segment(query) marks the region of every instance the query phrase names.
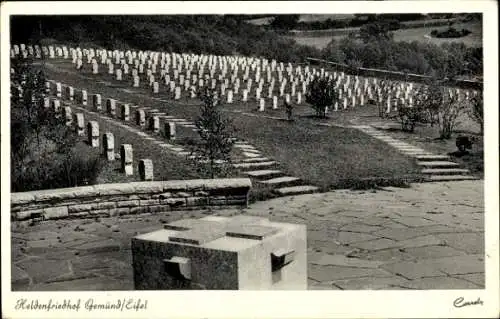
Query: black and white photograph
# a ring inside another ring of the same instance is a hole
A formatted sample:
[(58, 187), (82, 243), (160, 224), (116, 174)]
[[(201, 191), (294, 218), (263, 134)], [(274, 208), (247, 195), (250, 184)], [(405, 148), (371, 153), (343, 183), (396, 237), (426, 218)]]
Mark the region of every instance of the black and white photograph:
[[(2, 5), (2, 279), (2, 312), (6, 318), (100, 317), (113, 318), (194, 317), (198, 318), (315, 317), (496, 317), (500, 314), (498, 278), (498, 21), (495, 1), (445, 1), (187, 2), (112, 3), (107, 1), (68, 6), (33, 1), (33, 7), (11, 2)], [(217, 305), (217, 295), (242, 299), (228, 306)]]

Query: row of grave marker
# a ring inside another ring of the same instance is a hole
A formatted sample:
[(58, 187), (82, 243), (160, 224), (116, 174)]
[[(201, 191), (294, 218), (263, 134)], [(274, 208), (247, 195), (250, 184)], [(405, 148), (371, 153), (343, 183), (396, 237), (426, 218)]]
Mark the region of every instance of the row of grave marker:
[[(245, 65), (245, 73), (243, 78), (247, 83), (247, 88), (241, 91), (242, 97), (241, 101), (246, 102), (252, 91), (252, 78), (249, 73), (250, 68), (259, 86), (255, 88), (255, 99), (258, 103), (260, 111), (265, 111), (265, 98), (260, 97), (266, 77), (260, 77), (260, 65), (267, 71), (268, 93), (267, 98), (272, 99), (273, 109), (278, 107), (277, 97), (272, 95), (274, 88), (275, 78), (271, 76), (271, 72), (277, 73), (280, 84), (279, 97), (285, 97), (285, 102), (290, 103), (293, 97), (295, 103), (300, 104), (310, 81), (316, 76), (327, 77), (334, 82), (340, 98), (338, 102), (332, 106), (333, 111), (366, 105), (365, 101), (370, 101), (381, 104), (386, 102), (386, 113), (397, 110), (397, 106), (413, 106), (413, 83), (386, 81), (379, 83), (374, 77), (371, 82), (366, 77), (362, 86), (359, 76), (352, 77), (341, 72), (328, 73), (323, 69), (318, 70), (314, 69), (295, 67), (290, 63), (286, 66), (282, 63), (251, 57), (222, 56), (185, 54), (145, 51), (119, 51), (86, 49), (48, 46), (42, 47), (42, 51), (48, 51), (50, 59), (58, 56), (67, 59), (72, 58), (72, 62), (77, 64), (85, 56), (95, 69), (93, 73), (98, 73), (98, 62), (96, 58), (100, 57), (101, 64), (108, 64), (108, 73), (115, 74), (112, 70), (114, 65), (109, 57), (114, 57), (115, 63), (121, 66), (115, 70), (117, 80), (123, 79), (123, 74), (128, 73), (128, 65), (133, 63), (136, 68), (132, 69), (133, 87), (140, 87), (140, 74), (144, 74), (144, 68), (146, 64), (146, 80), (149, 84), (153, 93), (159, 93), (161, 82), (155, 81), (156, 67), (160, 56), (161, 77), (173, 95), (174, 100), (180, 99), (182, 86), (187, 90), (191, 88), (190, 97), (196, 97), (195, 86), (207, 83), (201, 82), (211, 80), (210, 87), (214, 88), (218, 87), (221, 96), (227, 96), (225, 103), (233, 103), (235, 95), (239, 93), (238, 65)], [(192, 69), (186, 69), (186, 74), (182, 74), (182, 68), (184, 64), (198, 67), (198, 79)], [(229, 65), (232, 70), (236, 70), (232, 75), (230, 81), (226, 78), (227, 68), (219, 67)], [(28, 52), (26, 48), (14, 46), (11, 52)], [(211, 67), (210, 74), (204, 74), (206, 60)], [(450, 96), (457, 94), (461, 96), (462, 92), (457, 89), (449, 91)], [(289, 93), (285, 92), (286, 83), (292, 83)], [(219, 66), (218, 78), (214, 78), (217, 65)], [(286, 77), (282, 75), (282, 71), (286, 71), (289, 77), (289, 82)], [(464, 94), (466, 99), (471, 98), (468, 90)], [(302, 87), (302, 92), (298, 91), (296, 87), (300, 83)], [(40, 48), (35, 47), (31, 52), (39, 52)]]

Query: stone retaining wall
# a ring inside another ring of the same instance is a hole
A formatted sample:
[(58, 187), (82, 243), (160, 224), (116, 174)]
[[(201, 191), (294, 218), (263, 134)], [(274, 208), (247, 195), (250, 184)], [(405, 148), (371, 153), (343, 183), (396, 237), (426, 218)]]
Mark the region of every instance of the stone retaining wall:
[(117, 184), (103, 184), (92, 186), (15, 193), (11, 193), (11, 221), (44, 220), (66, 218), (106, 217), (131, 214), (152, 213), (157, 213), (174, 210), (201, 209), (207, 207), (247, 206), (251, 182), (248, 178), (226, 179), (186, 180), (123, 183)]

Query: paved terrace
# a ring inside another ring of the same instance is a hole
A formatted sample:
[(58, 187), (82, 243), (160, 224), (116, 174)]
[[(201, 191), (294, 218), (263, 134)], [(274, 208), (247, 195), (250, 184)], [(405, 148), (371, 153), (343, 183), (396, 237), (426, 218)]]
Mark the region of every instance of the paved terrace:
[(132, 236), (162, 228), (161, 224), (175, 220), (212, 214), (227, 216), (242, 214), (267, 216), (272, 220), (308, 224), (308, 267), (309, 289), (357, 290), (364, 289), (484, 289), (484, 222), (483, 181), (470, 181), (416, 184), (409, 188), (388, 188), (376, 191), (350, 191), (346, 190), (281, 198), (253, 204), (245, 210), (231, 209), (216, 211), (178, 211), (161, 214), (136, 216), (129, 218), (112, 218), (51, 221), (31, 226), (12, 228), (12, 290), (133, 290), (130, 242)]

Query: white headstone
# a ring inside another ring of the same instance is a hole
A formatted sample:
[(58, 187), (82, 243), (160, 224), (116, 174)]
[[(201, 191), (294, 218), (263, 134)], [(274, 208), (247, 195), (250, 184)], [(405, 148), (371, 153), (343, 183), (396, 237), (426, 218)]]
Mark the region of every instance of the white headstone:
[(107, 161), (113, 161), (115, 160), (114, 141), (114, 136), (112, 133), (108, 132), (103, 134), (103, 155), (106, 157)]
[(133, 152), (132, 145), (130, 144), (122, 144), (120, 149), (121, 165), (122, 172), (126, 175), (133, 175)]
[(94, 147), (99, 147), (99, 123), (96, 121), (89, 121), (87, 125), (87, 132), (88, 142), (91, 147), (96, 148)]

